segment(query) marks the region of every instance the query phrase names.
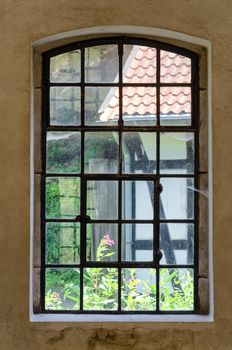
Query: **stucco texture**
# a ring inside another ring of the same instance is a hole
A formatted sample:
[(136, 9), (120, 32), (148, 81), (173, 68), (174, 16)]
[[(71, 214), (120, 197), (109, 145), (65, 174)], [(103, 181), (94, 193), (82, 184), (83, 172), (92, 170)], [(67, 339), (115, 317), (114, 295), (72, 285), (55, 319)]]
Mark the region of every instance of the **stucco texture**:
[[(144, 350), (157, 349), (232, 349), (232, 280), (230, 276), (232, 240), (231, 230), (232, 220), (231, 210), (232, 204), (231, 186), (232, 170), (232, 160), (230, 153), (232, 146), (232, 106), (231, 102), (232, 80), (232, 67), (231, 63), (232, 51), (232, 1), (225, 0), (72, 0), (0, 0), (0, 116), (1, 120), (0, 155), (0, 176), (1, 180), (0, 193), (0, 265), (1, 269), (0, 296), (0, 350), (94, 349), (124, 349)], [(213, 168), (214, 184), (213, 188), (214, 202), (213, 215), (214, 239), (215, 322), (203, 324), (141, 324), (81, 324), (29, 323), (29, 270), (30, 172), (30, 81), (31, 45), (33, 41), (50, 35), (75, 29), (102, 25), (132, 25), (163, 28), (201, 37), (212, 41), (213, 117)]]

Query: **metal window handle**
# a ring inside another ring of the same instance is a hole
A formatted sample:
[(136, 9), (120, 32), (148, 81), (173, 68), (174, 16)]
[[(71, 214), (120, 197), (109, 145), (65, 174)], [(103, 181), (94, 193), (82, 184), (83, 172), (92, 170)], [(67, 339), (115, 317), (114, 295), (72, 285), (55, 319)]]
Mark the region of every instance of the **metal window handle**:
[(163, 187), (161, 183), (157, 183), (156, 185), (156, 189), (158, 193), (161, 193), (163, 191)]
[(77, 222), (82, 222), (80, 223), (87, 222), (91, 221), (91, 217), (87, 215), (85, 216), (77, 215), (75, 219)]
[(162, 259), (163, 253), (159, 250), (158, 250), (154, 252), (154, 256), (156, 261), (158, 262)]

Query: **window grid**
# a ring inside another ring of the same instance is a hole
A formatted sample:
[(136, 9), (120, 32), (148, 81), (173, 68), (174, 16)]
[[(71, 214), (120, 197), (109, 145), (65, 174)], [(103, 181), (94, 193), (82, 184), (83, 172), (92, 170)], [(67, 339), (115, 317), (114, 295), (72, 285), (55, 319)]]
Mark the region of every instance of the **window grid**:
[[(81, 83), (50, 83), (49, 78), (49, 65), (50, 57), (60, 53), (69, 51), (69, 47), (63, 50), (54, 50), (44, 55), (43, 67), (44, 71), (43, 92), (43, 140), (42, 145), (43, 165), (41, 192), (42, 198), (42, 215), (41, 228), (42, 236), (41, 255), (42, 261), (41, 294), (41, 304), (44, 313), (107, 313), (113, 314), (118, 313), (128, 314), (135, 313), (151, 314), (182, 313), (197, 313), (198, 237), (198, 194), (194, 193), (194, 218), (188, 219), (160, 219), (160, 194), (163, 189), (159, 179), (166, 178), (179, 178), (194, 179), (194, 188), (198, 187), (198, 112), (198, 77), (197, 58), (194, 53), (161, 43), (139, 39), (119, 38), (90, 41), (72, 45), (72, 49), (81, 48)], [(89, 267), (116, 267), (118, 271), (118, 290), (121, 290), (122, 278), (122, 268), (136, 267), (141, 268), (154, 268), (156, 272), (156, 311), (129, 311), (121, 310), (121, 293), (118, 291), (118, 310), (109, 311), (105, 310), (84, 310), (83, 299), (83, 270)], [(65, 268), (80, 268), (80, 310), (45, 310), (45, 269), (54, 267)], [(46, 173), (46, 135), (47, 131), (81, 131), (81, 173)], [(119, 132), (119, 151), (118, 174), (87, 174), (84, 170), (84, 136), (87, 131), (95, 132), (114, 131)], [(80, 264), (48, 264), (45, 260), (45, 224), (50, 222), (62, 223), (69, 222), (80, 222), (81, 229), (80, 233), (81, 237), (80, 246)], [(159, 290), (160, 278), (160, 268), (170, 269), (187, 268), (194, 268), (194, 309), (190, 311), (167, 311), (159, 309), (160, 294)], [(160, 174), (160, 134), (164, 132), (168, 133), (185, 131), (193, 132), (195, 141), (194, 174)], [(151, 132), (156, 134), (156, 174), (123, 174), (122, 169), (122, 133), (130, 131)], [(45, 186), (46, 179), (52, 177), (75, 177), (80, 179), (80, 206), (80, 215), (75, 219), (48, 219), (45, 212), (46, 192)], [(180, 264), (176, 265), (170, 264), (161, 265), (159, 262), (161, 258), (160, 245), (160, 223), (194, 223), (194, 264)], [(122, 90), (126, 86), (157, 87), (157, 111), (156, 115), (157, 123), (153, 126), (128, 126), (123, 124), (123, 118), (122, 101), (123, 97)], [(157, 73), (156, 84), (130, 84), (122, 82), (122, 65), (123, 45), (131, 44), (151, 46), (157, 49)], [(85, 125), (85, 87), (119, 87), (119, 116), (118, 125), (104, 126), (97, 126)], [(85, 57), (84, 51), (86, 47), (114, 43), (119, 47), (119, 83), (85, 83)], [(121, 205), (122, 201), (122, 184), (124, 180), (152, 181), (154, 188), (154, 202), (153, 211), (155, 217), (151, 220), (132, 220), (122, 219)], [(86, 260), (86, 222), (97, 223), (118, 223), (118, 262), (98, 262)], [(118, 220), (96, 219), (88, 220), (86, 203), (87, 187), (87, 180), (102, 180), (107, 181), (114, 180), (118, 181)], [(160, 88), (166, 86), (191, 87), (191, 126), (160, 126)], [(153, 223), (153, 252), (154, 256), (152, 262), (126, 261), (121, 260), (122, 237), (121, 226), (126, 223)], [(81, 125), (50, 125), (50, 87), (60, 87), (81, 86)], [(192, 78), (191, 83), (160, 83), (160, 53), (161, 49), (167, 50), (191, 57), (191, 71)]]

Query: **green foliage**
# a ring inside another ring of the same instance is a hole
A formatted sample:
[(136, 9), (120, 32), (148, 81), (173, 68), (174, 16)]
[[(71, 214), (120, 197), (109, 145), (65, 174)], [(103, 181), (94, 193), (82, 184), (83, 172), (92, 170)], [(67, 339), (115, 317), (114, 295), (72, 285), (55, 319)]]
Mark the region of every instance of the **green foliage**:
[[(78, 173), (80, 171), (81, 161), (80, 137), (79, 133), (62, 138), (49, 140), (47, 143), (47, 171), (53, 173), (65, 172), (70, 173), (74, 172)], [(89, 160), (92, 159), (117, 159), (118, 155), (118, 146), (111, 133), (105, 133), (102, 135), (98, 133), (86, 133), (85, 144), (84, 156), (85, 160), (85, 165), (88, 166)]]
[(48, 218), (53, 217), (59, 217), (60, 209), (60, 196), (59, 183), (59, 179), (57, 178), (48, 178), (46, 184), (46, 215)]
[(79, 284), (79, 278), (77, 278), (77, 273), (79, 277), (79, 270), (72, 268), (74, 269), (68, 268), (51, 268), (47, 270), (46, 277), (46, 288), (47, 290), (51, 289), (52, 290), (59, 289), (63, 289), (67, 286), (66, 285), (75, 280), (75, 284)]
[(107, 133), (102, 134), (105, 136), (102, 136), (98, 133), (97, 132), (93, 138), (93, 133), (91, 133), (91, 137), (87, 137), (85, 143), (85, 163), (88, 163), (90, 159), (117, 159), (118, 157), (118, 146), (111, 133)]
[[(122, 287), (121, 298), (123, 310), (134, 311), (151, 311), (156, 309), (156, 269), (129, 268), (127, 269), (122, 269)], [(117, 310), (118, 284), (118, 272), (116, 268), (105, 268), (97, 267), (95, 268), (88, 268), (84, 269), (84, 308), (87, 310)], [(160, 269), (160, 309), (168, 311), (189, 310), (193, 310), (193, 277), (189, 269), (175, 269)], [(60, 310), (62, 305), (65, 309), (65, 303), (61, 303), (54, 292), (62, 290), (62, 297), (64, 301), (72, 301), (72, 310), (78, 310), (80, 301), (80, 291), (79, 284), (71, 282), (76, 278), (76, 269), (71, 269), (62, 274), (60, 273), (59, 269), (54, 270), (46, 277), (46, 286), (47, 290), (46, 297), (46, 308), (53, 310)], [(114, 254), (111, 250), (114, 243), (110, 238), (109, 235), (105, 235), (99, 244), (97, 251), (97, 261), (104, 261), (104, 258)], [(138, 278), (142, 275), (147, 278)]]
[[(156, 291), (155, 278), (154, 280), (155, 274), (155, 269), (143, 269), (129, 268), (123, 270), (123, 274), (122, 297), (122, 306), (124, 310), (134, 311), (139, 310), (146, 310), (148, 311), (155, 310), (156, 306)], [(141, 280), (137, 276), (138, 271), (146, 273), (146, 279)]]
[(161, 272), (160, 284), (161, 294), (161, 310), (169, 310), (173, 311), (180, 310), (193, 310), (193, 277), (189, 269), (162, 269)]
[(51, 310), (61, 310), (62, 308), (62, 301), (58, 292), (53, 291), (53, 292), (50, 290), (48, 290), (45, 296), (45, 301), (46, 309)]
[(75, 218), (79, 214), (80, 210), (80, 182), (79, 178), (64, 178), (60, 177), (60, 178), (51, 177), (46, 179), (46, 214), (47, 218)]
[(53, 224), (47, 224), (46, 241), (46, 261), (48, 262), (57, 263), (61, 262), (59, 260), (60, 253), (59, 249), (58, 238), (60, 234), (60, 226), (61, 225), (52, 223)]
[[(74, 133), (69, 136), (64, 134), (64, 138), (48, 140), (47, 145), (47, 170), (52, 173), (53, 172), (80, 172), (80, 137), (79, 133)], [(58, 135), (58, 132), (52, 134)]]
[(46, 263), (55, 263), (57, 264), (62, 263), (75, 263), (79, 262), (80, 248), (80, 223), (58, 223), (52, 222), (54, 223), (46, 223)]
[(84, 305), (86, 310), (113, 310), (117, 309), (117, 296), (118, 290), (117, 269), (113, 268), (86, 268), (84, 276)]
[(71, 268), (50, 268), (46, 270), (46, 282), (45, 305), (46, 310), (61, 310), (79, 309), (80, 293), (80, 274), (79, 269)]
[[(118, 284), (117, 269), (113, 268), (86, 268), (84, 275), (84, 305), (87, 310), (112, 310), (117, 309), (117, 302)], [(101, 240), (97, 249), (96, 260), (99, 261), (104, 261), (104, 259), (111, 256), (116, 254), (110, 250), (116, 243), (110, 238), (109, 234), (105, 234)]]

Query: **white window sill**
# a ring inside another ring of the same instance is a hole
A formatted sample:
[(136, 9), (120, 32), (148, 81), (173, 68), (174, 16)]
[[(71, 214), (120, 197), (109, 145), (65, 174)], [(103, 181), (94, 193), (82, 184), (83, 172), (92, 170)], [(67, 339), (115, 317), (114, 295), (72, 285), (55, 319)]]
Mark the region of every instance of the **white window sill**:
[(137, 315), (116, 315), (96, 314), (92, 315), (88, 314), (89, 315), (59, 314), (30, 314), (30, 321), (33, 322), (90, 322), (88, 323), (105, 322), (109, 323), (112, 322), (120, 322), (125, 323), (132, 322), (130, 323), (136, 322), (136, 323), (140, 322), (144, 323), (145, 322), (184, 322), (188, 323), (193, 322), (213, 322), (215, 318), (211, 314), (206, 316), (200, 315)]

